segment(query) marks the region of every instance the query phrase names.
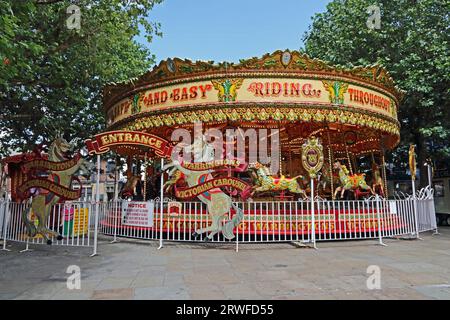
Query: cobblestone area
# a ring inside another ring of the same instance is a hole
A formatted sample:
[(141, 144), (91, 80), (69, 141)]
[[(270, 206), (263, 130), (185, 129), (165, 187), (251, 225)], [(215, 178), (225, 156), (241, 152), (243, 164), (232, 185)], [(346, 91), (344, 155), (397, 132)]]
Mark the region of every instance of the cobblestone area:
[[(289, 244), (242, 245), (237, 254), (233, 245), (220, 245), (168, 244), (158, 252), (156, 242), (133, 242), (126, 240), (112, 244), (105, 239), (99, 242), (99, 256), (92, 258), (88, 249), (39, 246), (35, 246), (33, 251), (20, 253), (24, 244), (8, 244), (9, 252), (0, 252), (0, 299), (450, 299), (450, 227), (440, 229), (441, 235), (422, 234), (423, 241), (386, 239), (387, 248), (380, 246), (374, 241), (330, 242), (318, 243), (318, 250), (307, 248), (297, 248)], [(366, 283), (368, 278), (367, 267), (375, 264), (381, 268), (381, 290), (368, 290)], [(81, 290), (67, 290), (68, 265), (78, 265), (81, 270)]]

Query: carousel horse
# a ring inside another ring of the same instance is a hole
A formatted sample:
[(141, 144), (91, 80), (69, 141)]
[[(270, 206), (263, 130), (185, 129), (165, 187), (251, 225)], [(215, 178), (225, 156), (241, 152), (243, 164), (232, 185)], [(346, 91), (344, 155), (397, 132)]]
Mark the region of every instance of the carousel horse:
[[(40, 193), (33, 197), (31, 207), (22, 212), (22, 219), (25, 224), (28, 237), (34, 237), (39, 234), (46, 240), (47, 244), (52, 245), (51, 237), (55, 237), (61, 241), (62, 237), (59, 233), (49, 229), (46, 225), (53, 205), (57, 204), (61, 199), (61, 197), (51, 192), (46, 193)], [(81, 170), (89, 172), (94, 166), (80, 157), (75, 166), (63, 171), (51, 172), (50, 177), (60, 185), (70, 189), (72, 182), (72, 178), (77, 171)], [(60, 136), (50, 145), (48, 160), (54, 162), (62, 162), (70, 160), (65, 154), (74, 148), (73, 139), (70, 143)], [(32, 211), (37, 219), (37, 221), (31, 221), (31, 215)]]
[(184, 177), (183, 173), (179, 170), (174, 170), (176, 171), (170, 172), (170, 179), (164, 183), (163, 188), (166, 192), (169, 192), (170, 188), (184, 178)]
[(334, 163), (334, 169), (339, 169), (339, 178), (341, 186), (337, 187), (334, 194), (335, 199), (338, 192), (341, 192), (340, 197), (343, 198), (345, 191), (349, 190), (355, 192), (360, 189), (367, 190), (374, 194), (372, 188), (366, 183), (365, 178), (365, 174), (354, 174), (350, 175), (348, 170), (345, 166), (338, 161)]
[(135, 192), (137, 185), (141, 179), (140, 176), (134, 176), (130, 174), (131, 175), (128, 175), (127, 181), (120, 192), (120, 197), (124, 199), (132, 198), (135, 194)]
[(297, 181), (298, 178), (304, 178), (300, 175), (292, 178), (286, 178), (284, 175), (279, 178), (271, 176), (268, 168), (258, 162), (257, 162), (250, 168), (255, 170), (257, 184), (253, 187), (255, 192), (276, 191), (289, 191), (296, 194), (301, 194), (306, 199), (306, 194), (305, 190), (301, 188), (299, 183)]
[(337, 186), (339, 183), (339, 178), (333, 174), (330, 170), (330, 165), (326, 162), (325, 162), (321, 171), (321, 174), (319, 178), (319, 191), (323, 194), (328, 194), (332, 197), (332, 191), (331, 186), (333, 181), (333, 186)]
[[(197, 198), (207, 206), (207, 210), (212, 222), (209, 227), (198, 229), (192, 234), (195, 239), (204, 233), (209, 233), (204, 240), (211, 241), (218, 232), (222, 232), (225, 237), (230, 240), (235, 237), (233, 230), (242, 221), (244, 214), (242, 210), (233, 203), (231, 197), (226, 194), (219, 188), (214, 188), (198, 195)], [(165, 185), (166, 190), (176, 183), (182, 178), (189, 187), (194, 187), (202, 183), (209, 181), (213, 179), (212, 170), (198, 171), (192, 171), (183, 167), (182, 163), (178, 160), (174, 160), (163, 168), (164, 171), (172, 168), (169, 172), (170, 180)], [(194, 152), (198, 160), (205, 162), (214, 160), (214, 151), (212, 145), (208, 144), (203, 141), (195, 141), (192, 145), (185, 148), (185, 150)], [(231, 220), (222, 225), (222, 218), (229, 213), (232, 206), (236, 213)], [(204, 145), (200, 149), (199, 145)]]
[(372, 174), (372, 190), (376, 193), (383, 197), (384, 197), (384, 185), (382, 177), (379, 170), (380, 165), (379, 167), (375, 162), (372, 162), (371, 166)]

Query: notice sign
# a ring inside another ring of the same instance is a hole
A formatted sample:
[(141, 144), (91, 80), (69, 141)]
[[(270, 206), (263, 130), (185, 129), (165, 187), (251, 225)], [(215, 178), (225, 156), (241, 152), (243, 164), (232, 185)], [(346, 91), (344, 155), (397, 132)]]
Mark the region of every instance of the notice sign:
[(88, 208), (76, 208), (74, 212), (73, 237), (74, 236), (79, 236), (87, 234), (89, 229), (89, 212)]
[(145, 202), (134, 202), (124, 201), (122, 205), (122, 224), (132, 226), (153, 227), (153, 223), (154, 203), (153, 201)]

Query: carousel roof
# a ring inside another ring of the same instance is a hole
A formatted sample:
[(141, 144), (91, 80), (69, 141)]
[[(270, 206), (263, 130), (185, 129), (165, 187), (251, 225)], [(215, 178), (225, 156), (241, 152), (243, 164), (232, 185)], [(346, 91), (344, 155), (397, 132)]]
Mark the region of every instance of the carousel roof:
[(375, 141), (384, 148), (393, 148), (399, 143), (400, 127), (397, 117), (399, 103), (405, 93), (397, 87), (386, 69), (379, 65), (349, 68), (334, 66), (297, 51), (279, 50), (259, 58), (242, 59), (239, 63), (193, 61), (176, 58), (163, 61), (148, 72), (137, 78), (120, 83), (109, 84), (104, 88), (103, 101), (108, 130), (127, 130), (154, 133), (166, 138), (178, 127), (189, 128), (200, 120), (204, 125), (217, 127), (238, 126), (245, 128), (267, 128), (286, 127), (286, 141), (296, 141), (300, 146), (303, 138), (316, 134), (333, 133), (328, 143), (342, 145), (342, 135), (346, 132), (358, 132), (357, 144), (353, 147), (360, 152), (371, 151)]
[[(138, 88), (151, 84), (161, 83), (170, 80), (175, 80), (187, 77), (221, 73), (252, 72), (288, 72), (308, 74), (309, 73), (321, 73), (331, 75), (339, 75), (361, 80), (371, 84), (380, 85), (389, 91), (396, 97), (398, 101), (402, 100), (404, 93), (401, 89), (397, 87), (389, 73), (383, 66), (376, 64), (369, 66), (356, 66), (352, 68), (348, 68), (338, 65), (332, 65), (322, 60), (310, 57), (306, 54), (298, 51), (283, 50), (279, 50), (272, 53), (268, 53), (259, 58), (255, 57), (247, 59), (241, 59), (239, 63), (222, 62), (216, 63), (213, 61), (192, 61), (188, 59), (175, 58), (171, 59), (163, 60), (151, 70), (138, 77), (117, 83), (110, 83), (105, 86), (103, 92), (103, 102), (106, 109), (117, 97), (133, 91)], [(290, 54), (289, 63), (283, 62), (283, 56), (286, 52)]]

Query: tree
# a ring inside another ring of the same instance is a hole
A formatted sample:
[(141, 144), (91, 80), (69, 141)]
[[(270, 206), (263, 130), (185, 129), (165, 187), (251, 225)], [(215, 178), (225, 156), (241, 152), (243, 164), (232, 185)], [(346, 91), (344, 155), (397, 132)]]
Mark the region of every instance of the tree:
[(0, 1), (0, 156), (7, 154), (13, 150), (30, 150), (38, 143), (47, 143), (58, 133), (63, 133), (68, 140), (75, 137), (86, 138), (103, 129), (105, 124), (101, 102), (103, 86), (108, 83), (124, 81), (138, 76), (146, 71), (154, 62), (154, 56), (134, 39), (143, 32), (150, 43), (154, 35), (160, 35), (160, 24), (147, 22), (147, 15), (155, 5), (163, 0), (80, 0), (75, 2), (80, 10), (80, 28), (76, 27), (77, 18), (69, 1), (54, 0)]
[[(450, 3), (446, 0), (377, 0), (334, 0), (328, 4), (326, 12), (315, 14), (309, 31), (304, 35), (305, 51), (311, 56), (350, 67), (354, 64), (367, 65), (377, 63), (386, 67), (399, 87), (407, 92), (399, 108), (399, 119), (401, 123), (401, 144), (392, 156), (392, 161), (398, 166), (406, 167), (408, 146), (411, 142), (417, 145), (418, 159), (418, 167), (422, 166), (429, 155), (435, 160), (450, 159), (450, 113), (449, 96), (450, 88), (449, 21)], [(371, 15), (366, 8), (375, 4), (381, 9), (381, 29), (369, 29), (366, 23)], [(426, 183), (426, 171), (421, 169), (421, 182)]]

